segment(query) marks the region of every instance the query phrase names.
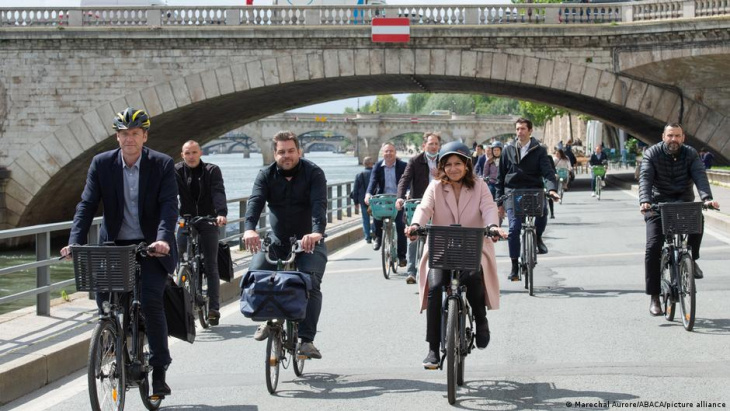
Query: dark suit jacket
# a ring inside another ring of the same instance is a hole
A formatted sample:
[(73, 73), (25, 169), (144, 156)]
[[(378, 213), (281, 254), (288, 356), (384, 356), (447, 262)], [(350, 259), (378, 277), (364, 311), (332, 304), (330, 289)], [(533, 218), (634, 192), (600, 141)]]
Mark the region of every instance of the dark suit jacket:
[[(380, 160), (375, 165), (371, 174), (370, 181), (366, 192), (372, 195), (380, 194), (384, 194), (385, 183), (385, 179), (383, 163), (384, 160)], [(396, 186), (397, 186), (406, 168), (406, 162), (396, 158)]]
[(410, 193), (409, 198), (414, 199), (421, 199), (429, 183), (429, 175), (430, 171), (427, 160), (425, 156), (425, 152), (422, 153), (413, 157), (409, 160), (403, 176), (399, 180), (397, 198), (406, 199), (406, 193), (410, 188)]
[[(169, 273), (173, 273), (176, 265), (177, 255), (174, 232), (178, 214), (177, 196), (178, 190), (172, 158), (166, 155), (144, 147), (141, 156), (139, 182), (139, 219), (145, 242), (166, 241), (170, 246), (170, 256), (158, 259)], [(124, 184), (120, 149), (100, 153), (94, 157), (89, 168), (85, 187), (76, 210), (70, 235), (69, 244), (85, 244), (90, 226), (101, 202), (104, 208), (103, 221), (100, 231), (99, 242), (116, 241), (124, 216)]]

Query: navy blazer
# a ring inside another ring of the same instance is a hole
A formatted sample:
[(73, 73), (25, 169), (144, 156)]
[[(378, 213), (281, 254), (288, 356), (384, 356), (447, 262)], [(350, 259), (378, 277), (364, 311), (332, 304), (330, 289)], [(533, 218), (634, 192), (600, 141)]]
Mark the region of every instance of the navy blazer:
[[(167, 155), (144, 147), (141, 156), (139, 182), (139, 219), (145, 242), (166, 241), (170, 247), (170, 256), (159, 258), (168, 273), (174, 272), (177, 260), (177, 248), (175, 244), (175, 227), (178, 216), (178, 192), (173, 159)], [(101, 201), (104, 209), (103, 220), (100, 231), (99, 243), (116, 240), (124, 218), (124, 183), (120, 148), (96, 155), (91, 162), (81, 200), (77, 205), (70, 236), (69, 244), (85, 244), (91, 224)]]
[[(366, 192), (372, 195), (381, 194), (385, 194), (383, 191), (385, 187), (385, 177), (383, 164), (384, 160), (380, 160), (375, 165), (370, 176), (370, 181)], [(407, 163), (399, 159), (396, 159), (396, 188), (400, 180), (405, 171)], [(388, 193), (392, 195), (397, 193)]]

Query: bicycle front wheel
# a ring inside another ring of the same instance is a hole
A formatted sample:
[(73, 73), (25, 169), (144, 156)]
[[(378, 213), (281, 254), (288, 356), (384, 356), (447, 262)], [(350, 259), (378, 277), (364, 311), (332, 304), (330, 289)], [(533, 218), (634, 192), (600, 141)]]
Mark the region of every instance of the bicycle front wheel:
[(692, 259), (689, 255), (684, 255), (681, 260), (679, 272), (679, 285), (678, 283), (680, 302), (680, 306), (682, 313), (682, 320), (684, 328), (688, 331), (692, 331), (695, 320), (696, 298), (696, 294), (694, 274), (694, 263)]
[(534, 295), (533, 286), (534, 279), (533, 277), (535, 262), (536, 253), (535, 248), (536, 246), (533, 232), (529, 231), (525, 233), (525, 252), (526, 256), (525, 267), (526, 272), (525, 275), (525, 288), (528, 289), (530, 297)]
[(88, 369), (88, 387), (92, 411), (113, 410), (122, 410), (124, 406), (126, 389), (124, 358), (122, 344), (122, 339), (118, 334), (115, 324), (107, 319), (103, 319), (97, 325), (92, 334), (89, 352)]
[(383, 272), (385, 279), (389, 279), (392, 267), (391, 260), (391, 244), (390, 246), (391, 238), (391, 231), (389, 225), (384, 223), (385, 226), (382, 231), (381, 252), (382, 266)]
[[(143, 378), (142, 382), (140, 384), (139, 389), (142, 402), (146, 409), (152, 411), (156, 410), (160, 407), (162, 400), (161, 398), (157, 397), (152, 398), (150, 388), (150, 373), (148, 370)], [(150, 351), (148, 341), (144, 332), (140, 331), (140, 342), (139, 346), (141, 350), (141, 359), (145, 369), (150, 370), (148, 359), (150, 355)]]
[(208, 321), (209, 307), (208, 287), (207, 280), (207, 276), (203, 270), (198, 278), (196, 282), (197, 292), (197, 297), (196, 302), (198, 305), (198, 316), (200, 325), (206, 330), (210, 325)]
[(670, 263), (669, 252), (668, 248), (663, 248), (662, 250), (660, 266), (661, 268), (661, 293), (662, 307), (664, 312), (664, 316), (667, 321), (673, 321), (675, 313), (675, 304), (676, 304), (673, 293), (672, 278), (672, 267)]
[(561, 178), (558, 183), (558, 194), (560, 198), (559, 203), (560, 204), (562, 204), (564, 193), (564, 182)]
[(601, 196), (601, 192), (602, 178), (597, 176), (596, 179), (595, 184), (596, 197), (600, 202)]
[(266, 373), (266, 379), (267, 389), (270, 394), (275, 394), (278, 383), (281, 359), (283, 350), (281, 336), (281, 331), (272, 327), (267, 341), (266, 358), (266, 363), (265, 367)]
[(298, 337), (298, 328), (297, 324), (293, 324), (291, 333), (292, 337), (292, 341), (294, 346), (293, 362), (295, 375), (298, 377), (302, 377), (305, 364), (307, 357), (299, 354), (299, 351), (301, 346), (301, 342)]
[(457, 300), (452, 298), (448, 300), (447, 322), (446, 335), (446, 349), (447, 353), (446, 357), (447, 365), (447, 386), (448, 400), (449, 404), (454, 404), (456, 400), (457, 373), (458, 369), (456, 362), (459, 355), (458, 350), (458, 307)]

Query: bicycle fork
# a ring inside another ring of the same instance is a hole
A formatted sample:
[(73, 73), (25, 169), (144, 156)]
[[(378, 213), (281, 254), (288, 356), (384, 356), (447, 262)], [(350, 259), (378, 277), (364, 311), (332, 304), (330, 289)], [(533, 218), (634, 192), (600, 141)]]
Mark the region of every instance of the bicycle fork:
[(442, 370), (447, 353), (446, 340), (447, 324), (449, 313), (448, 308), (450, 300), (456, 300), (457, 304), (459, 323), (458, 335), (459, 343), (458, 342), (460, 356), (463, 352), (465, 333), (465, 325), (464, 304), (462, 297), (466, 291), (466, 287), (459, 285), (458, 280), (452, 280), (452, 284), (448, 287), (443, 287), (442, 298), (441, 335), (441, 356), (438, 368)]

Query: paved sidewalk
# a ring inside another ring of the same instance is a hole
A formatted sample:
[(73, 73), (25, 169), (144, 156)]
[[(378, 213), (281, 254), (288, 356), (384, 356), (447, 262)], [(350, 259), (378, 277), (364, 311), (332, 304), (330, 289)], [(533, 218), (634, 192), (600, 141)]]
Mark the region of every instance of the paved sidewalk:
[[(90, 336), (97, 319), (97, 310), (95, 301), (89, 299), (87, 293), (80, 292), (69, 295), (70, 301), (59, 299), (52, 302), (51, 316), (35, 316), (35, 306), (0, 315), (0, 406), (42, 387), (86, 366)], [(347, 224), (340, 227), (335, 227), (325, 241), (330, 252), (355, 242), (362, 238), (362, 229), (360, 224)], [(231, 301), (239, 297), (238, 283), (250, 260), (248, 253), (232, 250), (236, 276), (230, 283), (221, 283), (221, 301)], [(359, 220), (359, 215), (353, 218)]]

